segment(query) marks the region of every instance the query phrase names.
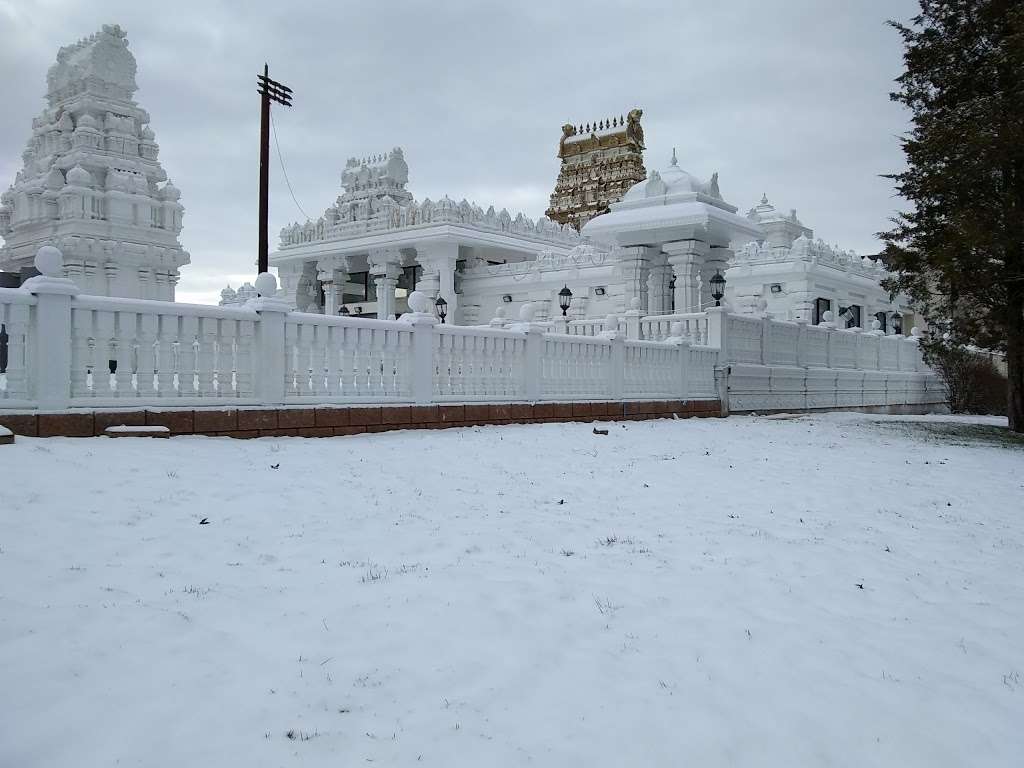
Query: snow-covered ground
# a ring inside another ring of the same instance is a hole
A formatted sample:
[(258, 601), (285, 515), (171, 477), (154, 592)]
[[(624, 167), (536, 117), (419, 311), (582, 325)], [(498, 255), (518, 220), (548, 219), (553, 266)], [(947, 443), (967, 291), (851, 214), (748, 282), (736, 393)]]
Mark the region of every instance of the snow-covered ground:
[(293, 765), (576, 766), (1021, 766), (1024, 744), (1024, 446), (984, 434), (998, 420), (902, 419), (837, 414), (793, 419), (743, 418), (610, 424), (607, 437), (582, 424), (495, 427), (326, 439), (19, 439), (0, 453), (0, 766), (283, 766)]

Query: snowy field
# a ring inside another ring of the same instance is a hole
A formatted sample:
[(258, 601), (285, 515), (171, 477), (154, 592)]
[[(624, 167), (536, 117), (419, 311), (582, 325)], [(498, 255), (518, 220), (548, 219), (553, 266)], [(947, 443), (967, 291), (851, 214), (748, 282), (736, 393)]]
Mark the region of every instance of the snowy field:
[(836, 414), (792, 419), (742, 418), (609, 424), (607, 437), (582, 424), (493, 427), (324, 439), (27, 439), (0, 449), (0, 767), (414, 765), (450, 766), (1021, 766), (1024, 757), (1024, 443), (998, 435), (999, 420), (903, 419)]

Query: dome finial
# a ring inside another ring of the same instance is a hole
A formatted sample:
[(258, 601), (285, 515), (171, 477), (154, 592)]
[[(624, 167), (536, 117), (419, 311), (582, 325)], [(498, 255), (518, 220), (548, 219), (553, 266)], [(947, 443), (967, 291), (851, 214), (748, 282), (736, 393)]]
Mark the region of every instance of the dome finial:
[(763, 193), (762, 198), (760, 202), (761, 205), (765, 205), (768, 204), (768, 200), (766, 194), (767, 193)]
[(676, 153), (676, 149), (674, 146), (672, 150), (672, 155), (670, 165), (674, 167), (678, 164)]

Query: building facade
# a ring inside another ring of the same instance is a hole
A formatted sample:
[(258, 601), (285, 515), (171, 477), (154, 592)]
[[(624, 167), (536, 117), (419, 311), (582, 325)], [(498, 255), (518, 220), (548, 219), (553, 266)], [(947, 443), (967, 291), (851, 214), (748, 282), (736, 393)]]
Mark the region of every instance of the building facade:
[(473, 324), (490, 319), (486, 311), (461, 284), (465, 276), (486, 265), (499, 265), (536, 260), (542, 250), (565, 256), (582, 241), (577, 231), (544, 218), (535, 222), (521, 213), (513, 218), (506, 209), (484, 208), (464, 200), (458, 203), (446, 196), (438, 200), (416, 201), (407, 189), (408, 167), (401, 147), (364, 159), (349, 159), (342, 174), (343, 192), (317, 221), (291, 225), (281, 230), (279, 249), (270, 256), (270, 264), (278, 269), (283, 297), (301, 311), (331, 314), (344, 313), (384, 319), (407, 311), (406, 297), (414, 288), (446, 301), (447, 322)]
[[(632, 311), (655, 317), (699, 313), (716, 304), (710, 279), (719, 272), (727, 279), (722, 303), (737, 312), (773, 318), (909, 333), (915, 319), (903, 297), (891, 298), (880, 283), (889, 275), (882, 263), (824, 243), (791, 212), (781, 213), (764, 198), (744, 215), (722, 197), (717, 174), (702, 179), (681, 169), (674, 152), (669, 164), (633, 185), (602, 214), (589, 219), (580, 232), (544, 217), (538, 221), (450, 199), (415, 201), (407, 190), (408, 168), (401, 148), (389, 152), (360, 160), (350, 159), (342, 175), (343, 192), (319, 220), (285, 228), (270, 263), (278, 269), (285, 299), (302, 311), (387, 318), (407, 311), (405, 297), (413, 288), (444, 301), (447, 323), (481, 325), (516, 316), (522, 305), (530, 304), (537, 322), (581, 323), (593, 331), (594, 322)], [(224, 291), (222, 304), (242, 303), (250, 291)]]
[(64, 273), (90, 294), (173, 301), (180, 268), (190, 260), (179, 241), (183, 214), (179, 191), (169, 180), (158, 159), (159, 150), (148, 113), (134, 101), (137, 66), (124, 31), (115, 25), (61, 49), (47, 76), (47, 107), (32, 123), (32, 132), (22, 156), (23, 165), (10, 188), (0, 196), (0, 270), (18, 273), (31, 266), (36, 249), (44, 245), (56, 245), (64, 255)]

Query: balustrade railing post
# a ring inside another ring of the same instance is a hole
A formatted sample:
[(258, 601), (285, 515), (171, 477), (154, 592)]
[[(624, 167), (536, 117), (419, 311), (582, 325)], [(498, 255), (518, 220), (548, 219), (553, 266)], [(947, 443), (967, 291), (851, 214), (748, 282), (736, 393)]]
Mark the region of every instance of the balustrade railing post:
[(611, 352), (610, 369), (611, 379), (609, 385), (609, 394), (612, 400), (621, 400), (624, 396), (625, 354), (625, 340), (619, 332), (611, 337)]
[(720, 350), (719, 360), (722, 365), (729, 361), (728, 344), (728, 313), (724, 307), (711, 307), (706, 311), (708, 321), (707, 346), (716, 347)]
[(43, 246), (37, 252), (34, 265), (41, 275), (26, 280), (23, 287), (36, 296), (35, 319), (30, 360), (34, 369), (30, 373), (34, 381), (36, 399), (40, 409), (55, 410), (70, 407), (72, 346), (71, 341), (71, 298), (80, 292), (74, 282), (63, 277), (63, 254), (54, 246)]
[(419, 405), (430, 404), (434, 398), (435, 365), (434, 352), (436, 344), (435, 335), (436, 318), (431, 310), (433, 303), (426, 294), (420, 291), (412, 291), (407, 300), (411, 311), (401, 316), (401, 321), (409, 324), (412, 328), (412, 394), (415, 403)]
[(640, 298), (634, 297), (631, 301), (630, 309), (625, 312), (626, 339), (637, 340), (641, 339), (641, 322)]
[(523, 376), (524, 374), (524, 396), (527, 401), (535, 402), (541, 399), (541, 363), (543, 348), (545, 343), (544, 334), (540, 327), (527, 327), (526, 333)]
[(807, 327), (807, 323), (806, 319), (799, 319), (796, 321), (798, 329), (795, 356), (795, 364), (799, 367), (806, 367), (806, 352), (807, 336), (806, 331)]
[(260, 296), (249, 301), (246, 306), (257, 311), (258, 320), (255, 324), (255, 341), (252, 352), (252, 366), (254, 373), (254, 394), (262, 405), (283, 405), (285, 401), (285, 383), (286, 361), (285, 329), (286, 319), (291, 309), (288, 303), (275, 297), (277, 288), (276, 278), (270, 273), (261, 273), (257, 279), (256, 288)]

